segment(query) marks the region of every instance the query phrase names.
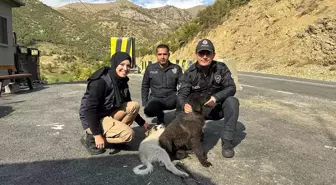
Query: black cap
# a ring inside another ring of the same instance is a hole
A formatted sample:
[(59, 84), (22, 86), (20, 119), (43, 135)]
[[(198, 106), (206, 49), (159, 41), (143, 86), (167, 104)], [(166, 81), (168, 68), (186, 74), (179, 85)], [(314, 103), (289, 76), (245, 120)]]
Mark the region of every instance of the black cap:
[(209, 51), (214, 53), (215, 51), (214, 45), (213, 44), (210, 40), (206, 39), (202, 39), (201, 42), (200, 40), (196, 47), (196, 53), (198, 53), (200, 51), (204, 50)]

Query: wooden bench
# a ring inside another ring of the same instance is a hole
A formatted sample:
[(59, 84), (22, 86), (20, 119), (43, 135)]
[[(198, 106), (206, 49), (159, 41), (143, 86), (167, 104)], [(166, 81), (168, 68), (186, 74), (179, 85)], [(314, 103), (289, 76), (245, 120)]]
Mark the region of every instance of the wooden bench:
[(6, 70), (8, 71), (8, 75), (0, 75), (0, 97), (2, 92), (3, 84), (4, 80), (16, 79), (21, 78), (25, 78), (27, 80), (27, 84), (28, 84), (30, 90), (34, 89), (33, 88), (32, 82), (30, 78), (33, 75), (29, 73), (19, 74), (15, 74), (17, 71), (14, 65), (0, 65), (0, 70)]

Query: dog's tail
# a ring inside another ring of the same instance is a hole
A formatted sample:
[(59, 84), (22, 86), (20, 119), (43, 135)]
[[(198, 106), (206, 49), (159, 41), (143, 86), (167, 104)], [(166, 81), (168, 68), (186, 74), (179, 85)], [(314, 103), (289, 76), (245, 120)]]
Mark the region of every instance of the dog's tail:
[[(133, 168), (133, 172), (138, 175), (145, 175), (152, 172), (153, 170), (153, 166), (148, 160), (144, 159), (144, 163), (146, 164), (141, 164)], [(146, 168), (144, 169), (139, 169), (143, 167), (146, 166)]]

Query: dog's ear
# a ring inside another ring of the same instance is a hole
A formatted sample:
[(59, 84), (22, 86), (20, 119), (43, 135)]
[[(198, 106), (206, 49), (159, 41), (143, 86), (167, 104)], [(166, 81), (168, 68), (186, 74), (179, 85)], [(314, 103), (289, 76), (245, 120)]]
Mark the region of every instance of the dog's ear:
[(148, 125), (148, 129), (145, 133), (146, 136), (150, 136), (148, 135), (154, 130), (152, 129), (156, 130), (157, 130), (157, 129), (156, 125)]
[(194, 112), (199, 112), (197, 113), (202, 112), (203, 103), (202, 105), (201, 102), (199, 103), (195, 103), (192, 108)]
[(203, 106), (209, 99), (210, 101), (211, 95), (207, 94), (203, 94), (199, 97), (198, 101), (202, 103), (203, 103)]
[(149, 134), (151, 132), (149, 131), (151, 130), (147, 130), (145, 133), (146, 138)]
[(155, 125), (150, 125), (149, 124), (148, 129), (145, 133), (146, 138), (150, 133), (151, 133), (152, 129), (154, 126)]
[(150, 130), (156, 125), (151, 124), (148, 125), (148, 130)]
[(200, 100), (204, 99), (204, 97), (202, 93), (196, 92), (197, 93), (193, 93), (188, 96), (187, 101), (191, 106), (193, 111), (194, 112), (198, 112), (198, 113), (202, 112), (204, 103), (206, 103)]

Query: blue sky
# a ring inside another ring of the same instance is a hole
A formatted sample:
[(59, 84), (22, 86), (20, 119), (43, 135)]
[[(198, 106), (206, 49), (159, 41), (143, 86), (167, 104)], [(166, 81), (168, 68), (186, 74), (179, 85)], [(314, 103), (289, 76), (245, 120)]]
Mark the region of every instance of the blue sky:
[[(167, 5), (172, 5), (179, 8), (188, 8), (199, 5), (207, 5), (211, 4), (215, 2), (215, 0), (129, 0), (131, 1), (136, 4), (137, 4), (146, 8), (152, 8), (159, 7)], [(59, 7), (65, 5), (69, 3), (80, 2), (79, 0), (39, 0), (42, 2), (47, 5), (54, 7)], [(82, 2), (99, 3), (113, 2), (116, 0), (81, 0)]]

